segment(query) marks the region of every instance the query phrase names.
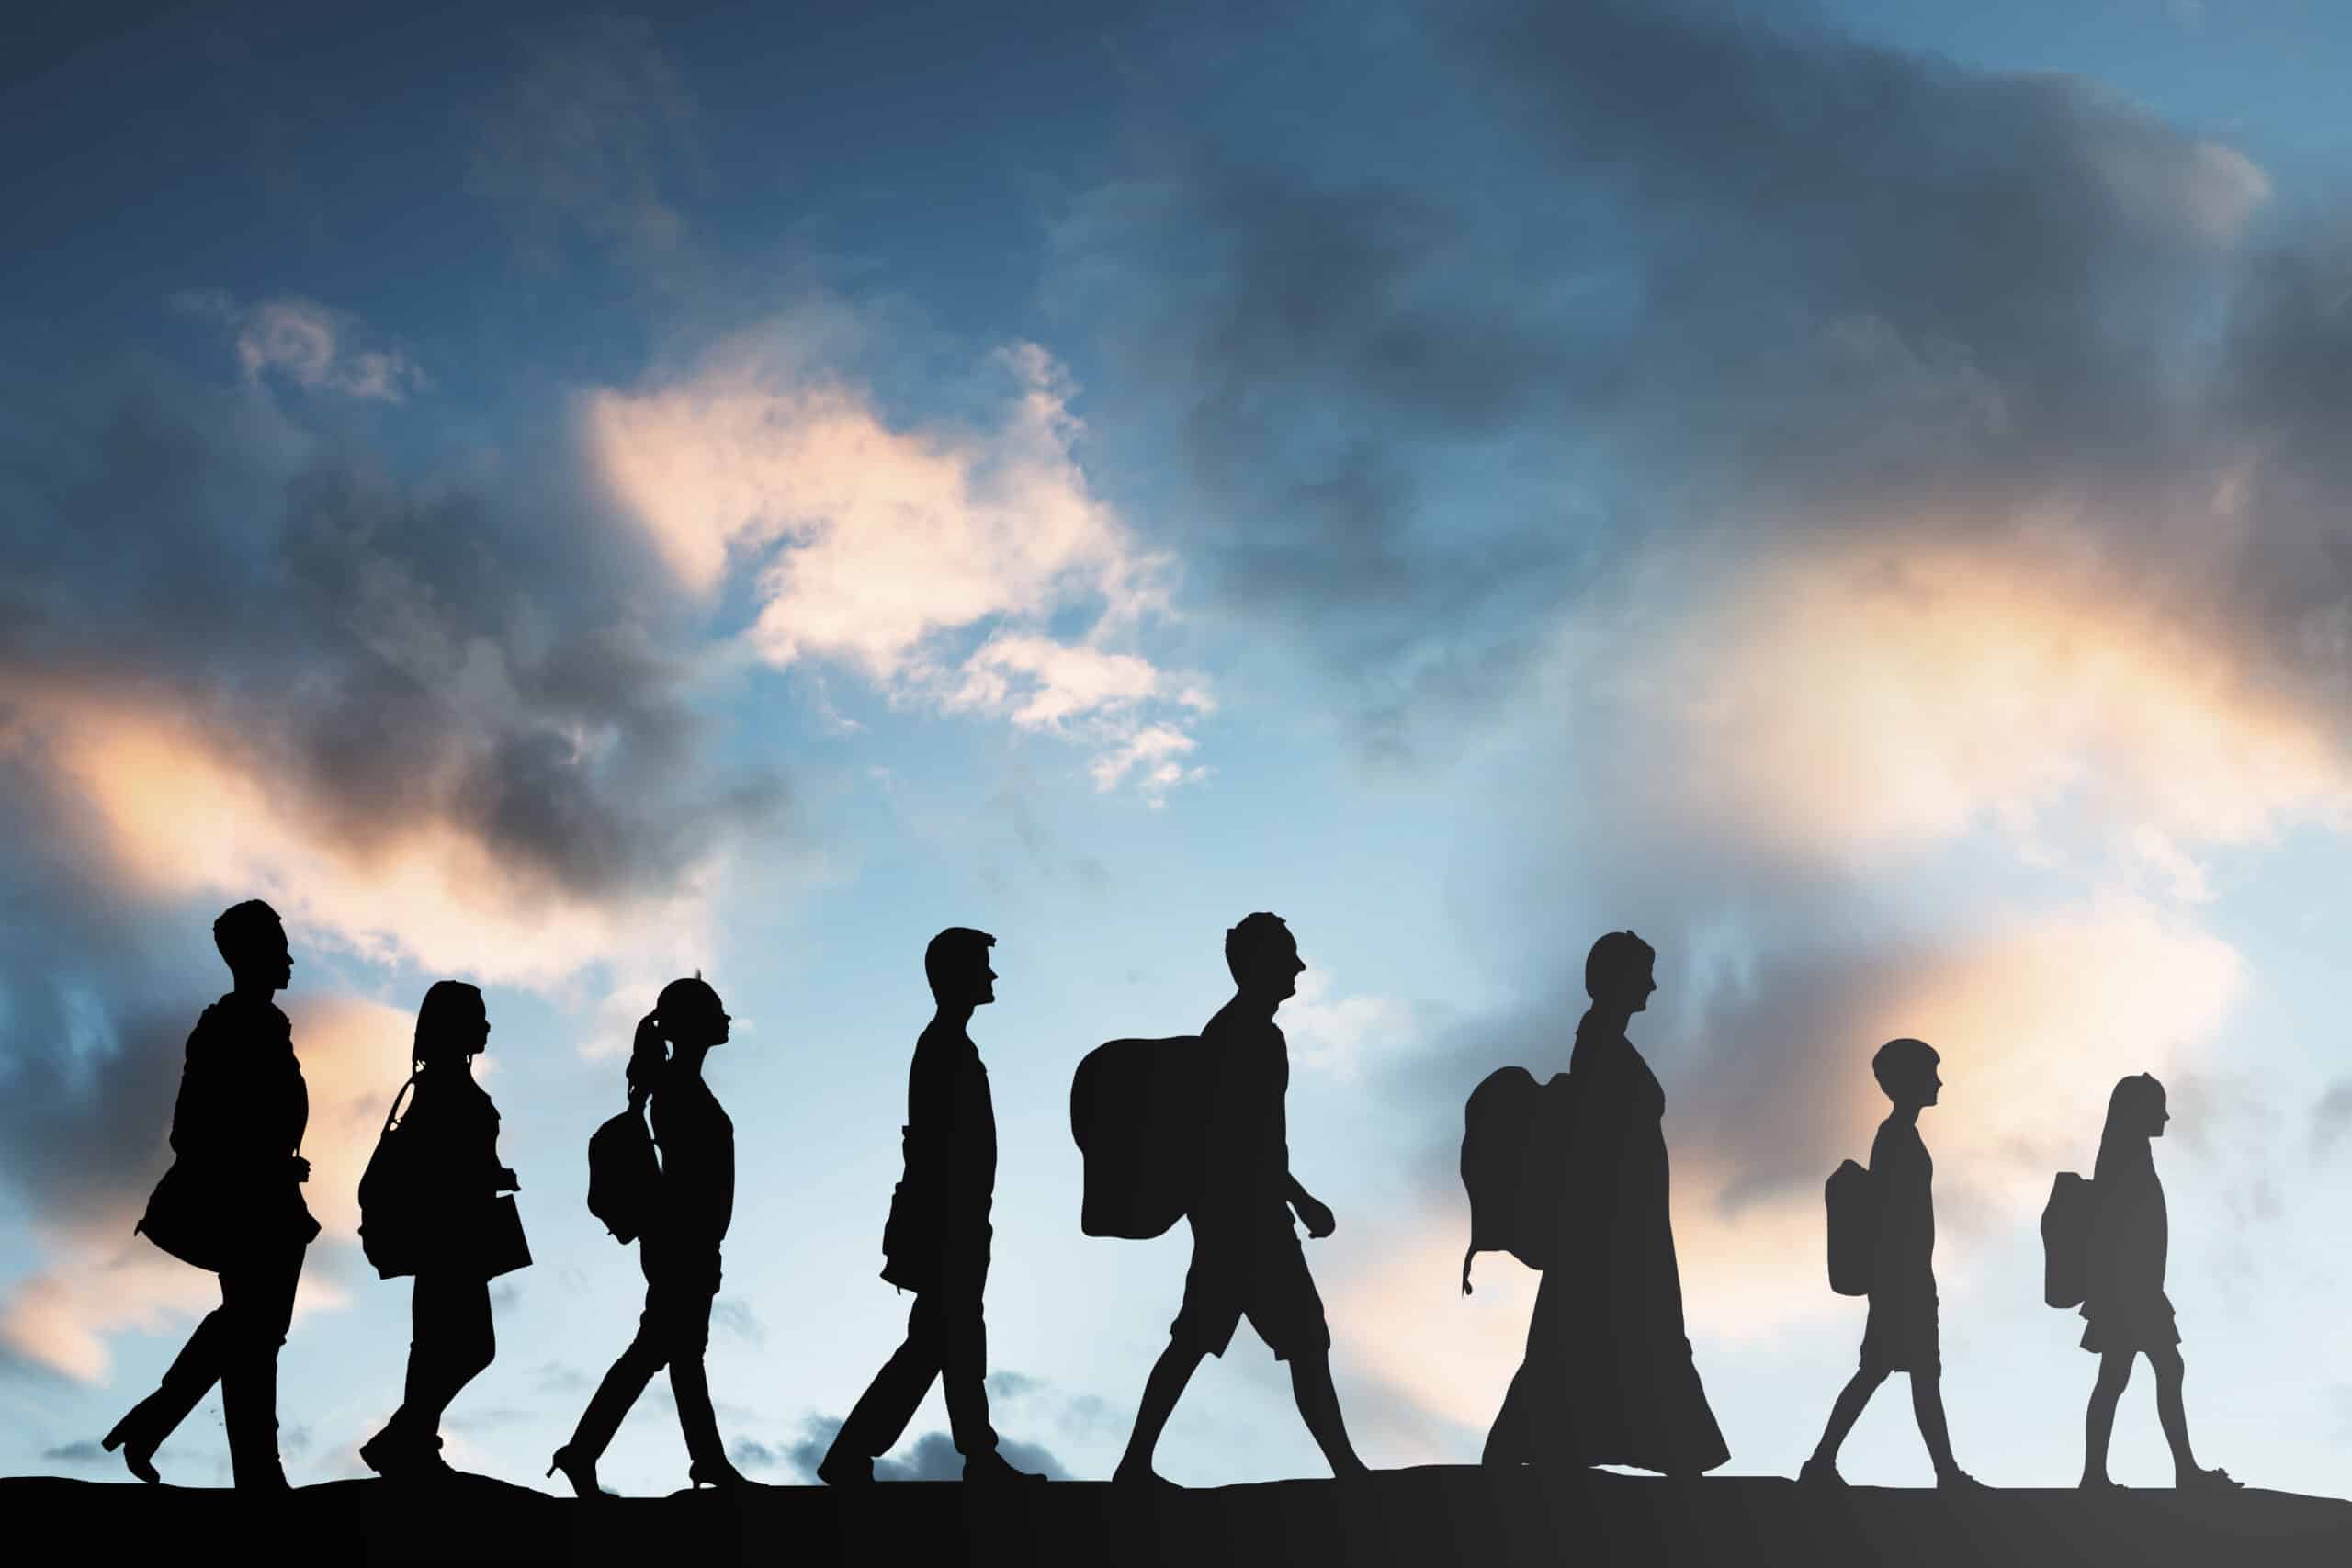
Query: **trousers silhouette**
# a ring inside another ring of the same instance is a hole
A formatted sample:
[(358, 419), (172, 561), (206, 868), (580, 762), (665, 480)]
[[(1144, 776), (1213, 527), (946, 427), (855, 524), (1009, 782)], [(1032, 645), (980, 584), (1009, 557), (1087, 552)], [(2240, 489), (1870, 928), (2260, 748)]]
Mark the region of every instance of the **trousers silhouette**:
[(493, 1362), (496, 1347), (488, 1281), (478, 1275), (427, 1272), (416, 1275), (413, 1292), (411, 1345), (401, 1404), (388, 1423), (386, 1430), (437, 1446), (437, 1431), (447, 1406), (471, 1380)]
[(592, 1464), (607, 1448), (620, 1424), (657, 1371), (667, 1368), (690, 1461), (713, 1466), (726, 1463), (704, 1365), (713, 1303), (719, 1284), (719, 1260), (716, 1248), (675, 1254), (649, 1236), (639, 1239), (640, 1259), (649, 1287), (637, 1334), (608, 1371), (582, 1416), (567, 1450)]
[(852, 1409), (834, 1442), (841, 1450), (871, 1458), (884, 1454), (899, 1440), (936, 1376), (943, 1384), (955, 1447), (967, 1457), (995, 1451), (999, 1441), (990, 1423), (985, 1383), (987, 1362), (986, 1336), (981, 1288), (973, 1283), (928, 1291), (919, 1295), (910, 1313), (906, 1337)]
[(277, 1408), (277, 1356), (288, 1332), (305, 1249), (299, 1244), (263, 1252), (219, 1270), (223, 1303), (204, 1316), (153, 1392), (132, 1411), (122, 1425), (140, 1448), (159, 1447), (218, 1383), (221, 1389), (223, 1422), (235, 1483), (241, 1488), (286, 1484), (278, 1451)]

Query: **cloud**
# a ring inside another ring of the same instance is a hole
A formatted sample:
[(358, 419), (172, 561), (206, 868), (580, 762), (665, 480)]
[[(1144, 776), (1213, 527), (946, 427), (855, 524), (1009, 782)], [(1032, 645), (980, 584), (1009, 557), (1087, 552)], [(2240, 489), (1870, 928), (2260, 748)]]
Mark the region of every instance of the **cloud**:
[[(166, 1158), (160, 1151), (168, 1114), (124, 1147), (86, 1151), (73, 1167), (52, 1171), (51, 1179), (75, 1189), (70, 1204), (52, 1204), (49, 1213), (79, 1216), (45, 1238), (46, 1265), (0, 1295), (0, 1342), (27, 1359), (85, 1382), (102, 1382), (111, 1365), (105, 1338), (126, 1328), (162, 1333), (220, 1304), (216, 1279), (164, 1255), (131, 1229)], [(340, 1308), (347, 1299), (322, 1249), (357, 1243), (357, 1186), (391, 1097), (409, 1071), (413, 1016), (367, 1000), (296, 998), (287, 1003), (311, 1107), (302, 1148), (313, 1169), (303, 1196), (322, 1228), (297, 1298), (297, 1314)], [(160, 1081), (177, 1082), (175, 1062), (133, 1057)], [(132, 1099), (142, 1105), (158, 1097), (141, 1093)], [(143, 1157), (123, 1156), (141, 1148), (155, 1151)]]
[(2314, 1155), (2323, 1157), (2332, 1153), (2348, 1128), (2352, 1128), (2352, 1082), (2339, 1081), (2331, 1085), (2311, 1111), (2311, 1144)]
[(711, 1311), (711, 1324), (714, 1328), (756, 1347), (765, 1343), (766, 1332), (764, 1326), (748, 1303), (737, 1298), (720, 1297), (714, 1301)]
[(356, 317), (311, 300), (289, 297), (242, 306), (222, 290), (197, 290), (175, 296), (175, 302), (188, 313), (215, 321), (232, 333), (239, 363), (250, 381), (273, 374), (310, 391), (333, 391), (356, 400), (400, 403), (432, 383), (400, 347), (357, 347), (367, 333)]
[(740, 1469), (759, 1471), (775, 1468), (779, 1461), (779, 1455), (768, 1446), (749, 1438), (739, 1438), (729, 1452), (730, 1461)]
[[(885, 1482), (954, 1482), (962, 1479), (965, 1460), (946, 1432), (925, 1432), (899, 1455), (878, 1458), (874, 1462), (875, 1480)], [(805, 1421), (803, 1437), (781, 1450), (782, 1459), (810, 1482), (816, 1480), (816, 1471), (843, 1424), (838, 1416), (816, 1416)], [(1056, 1480), (1069, 1480), (1069, 1473), (1050, 1451), (1037, 1445), (1000, 1437), (999, 1453), (1015, 1467)]]
[(95, 1441), (84, 1440), (41, 1450), (40, 1458), (45, 1462), (96, 1466), (113, 1462), (110, 1457)]
[[(733, 572), (752, 573), (759, 609), (744, 637), (753, 656), (780, 668), (815, 660), (856, 671), (897, 699), (1003, 716), (1021, 728), (1068, 734), (1104, 748), (1093, 772), (1106, 789), (1137, 770), (1149, 794), (1201, 775), (1171, 760), (1196, 744), (1188, 727), (1216, 707), (1203, 678), (1160, 668), (1119, 643), (1165, 606), (1168, 560), (1142, 550), (1078, 466), (1068, 377), (1043, 349), (1022, 344), (999, 357), (1015, 392), (996, 430), (893, 429), (866, 396), (822, 366), (820, 327), (790, 321), (719, 345), (694, 373), (629, 391), (598, 390), (581, 406), (582, 438), (599, 470), (687, 592), (711, 599)], [(1052, 634), (1048, 624), (1078, 615), (1090, 623), (1076, 638)]]
[(651, 28), (641, 19), (597, 13), (532, 39), (522, 69), (480, 112), (467, 188), (499, 210), (532, 258), (548, 264), (571, 234), (616, 247), (625, 259), (659, 278), (680, 281), (693, 260), (687, 220), (676, 203), (678, 187), (705, 187), (710, 180), (699, 134), (699, 106), (674, 62), (652, 42)]

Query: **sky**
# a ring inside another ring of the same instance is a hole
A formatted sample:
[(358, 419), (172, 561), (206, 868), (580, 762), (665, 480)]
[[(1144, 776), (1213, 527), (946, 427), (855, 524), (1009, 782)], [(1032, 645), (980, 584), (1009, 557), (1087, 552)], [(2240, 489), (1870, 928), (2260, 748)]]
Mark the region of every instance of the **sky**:
[[(739, 1127), (739, 1198), (709, 1356), (722, 1430), (755, 1478), (797, 1483), (900, 1333), (907, 1303), (876, 1278), (929, 936), (950, 924), (993, 932), (1000, 1000), (974, 1021), (1002, 1130), (989, 1313), (996, 1421), (1016, 1460), (1068, 1477), (1108, 1474), (1180, 1298), (1185, 1245), (1081, 1236), (1069, 1075), (1102, 1040), (1193, 1032), (1227, 996), (1222, 932), (1255, 908), (1285, 917), (1311, 969), (1287, 1007), (1293, 1169), (1340, 1221), (1310, 1247), (1357, 1446), (1376, 1466), (1473, 1462), (1519, 1356), (1536, 1277), (1492, 1254), (1460, 1295), (1462, 1101), (1495, 1066), (1565, 1071), (1592, 938), (1630, 926), (1657, 949), (1660, 991), (1631, 1034), (1666, 1084), (1678, 1239), (1695, 1356), (1741, 1474), (1793, 1474), (1854, 1361), (1864, 1304), (1828, 1292), (1819, 1184), (1884, 1114), (1867, 1062), (1894, 1035), (1933, 1043), (1947, 1088), (1921, 1127), (1936, 1162), (1946, 1402), (1961, 1462), (2002, 1486), (2070, 1483), (2094, 1363), (2040, 1295), (2038, 1213), (2057, 1170), (2087, 1170), (2115, 1079), (2154, 1071), (2176, 1116), (2158, 1154), (2198, 1454), (2256, 1486), (2352, 1494), (2352, 1360), (2340, 1219), (2352, 1197), (2352, 1072), (2338, 994), (2352, 810), (2352, 233), (2343, 223), (2352, 15), (2307, 2), (1308, 4), (1291, 6), (496, 7), (37, 8), (0, 70), (0, 1473), (113, 1474), (94, 1441), (156, 1378), (216, 1288), (130, 1232), (158, 1172), (187, 1031), (226, 983), (209, 921), (250, 896), (285, 913), (320, 1218), (280, 1377), (289, 1472), (336, 1479), (400, 1396), (408, 1293), (360, 1258), (354, 1190), (435, 979), (481, 985), (494, 1030), (482, 1061), (537, 1261), (494, 1288), (499, 1358), (448, 1413), (451, 1462), (532, 1483), (636, 1321), (642, 1280), (583, 1206), (587, 1134), (620, 1107), (629, 1029), (664, 981), (700, 970), (737, 1021), (707, 1076)], [(1195, 1486), (1322, 1474), (1279, 1367), (1246, 1330), (1186, 1394), (1161, 1469)], [(657, 1386), (603, 1466), (626, 1493), (682, 1486), (684, 1451)], [(1846, 1450), (1855, 1483), (1928, 1482), (1905, 1400), (1882, 1395)], [(160, 1454), (168, 1480), (226, 1483), (216, 1397)], [(2118, 1479), (2169, 1475), (2144, 1379), (2118, 1422)], [(953, 1472), (935, 1392), (893, 1461), (901, 1474)]]

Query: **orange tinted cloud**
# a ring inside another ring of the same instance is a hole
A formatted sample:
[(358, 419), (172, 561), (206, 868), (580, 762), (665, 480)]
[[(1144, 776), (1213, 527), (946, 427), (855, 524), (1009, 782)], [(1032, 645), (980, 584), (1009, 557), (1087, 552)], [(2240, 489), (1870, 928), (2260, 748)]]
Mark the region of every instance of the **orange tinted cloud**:
[(700, 944), (702, 911), (718, 866), (706, 866), (661, 896), (594, 899), (572, 894), (547, 878), (516, 875), (477, 836), (432, 817), (400, 821), (362, 840), (322, 818), (297, 794), (276, 788), (252, 758), (165, 708), (85, 694), (19, 694), (19, 714), (63, 779), (103, 827), (100, 852), (124, 884), (153, 896), (265, 897), (296, 931), (380, 960), (409, 959), (427, 969), (537, 986), (553, 985), (583, 965), (624, 953), (687, 967)]

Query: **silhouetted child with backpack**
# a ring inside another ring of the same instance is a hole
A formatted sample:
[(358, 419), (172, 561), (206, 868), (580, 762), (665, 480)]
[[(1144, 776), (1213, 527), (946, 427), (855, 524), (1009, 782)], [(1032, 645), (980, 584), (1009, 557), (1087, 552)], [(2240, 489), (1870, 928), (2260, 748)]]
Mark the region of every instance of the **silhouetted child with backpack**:
[(1973, 1487), (1982, 1484), (1959, 1468), (1952, 1456), (1940, 1394), (1939, 1324), (1933, 1260), (1932, 1161), (1917, 1127), (1920, 1111), (1938, 1102), (1939, 1056), (1923, 1042), (1907, 1038), (1890, 1041), (1874, 1055), (1872, 1071), (1894, 1107), (1874, 1138), (1863, 1199), (1872, 1208), (1868, 1280), (1869, 1312), (1858, 1370), (1839, 1394), (1817, 1448), (1800, 1471), (1802, 1482), (1844, 1485), (1836, 1465), (1839, 1449), (1873, 1393), (1892, 1371), (1910, 1376), (1914, 1410), (1940, 1487)]

